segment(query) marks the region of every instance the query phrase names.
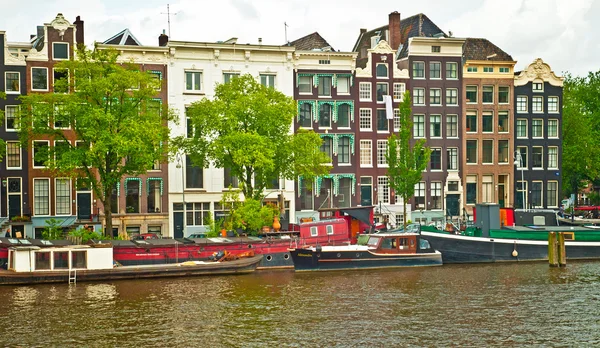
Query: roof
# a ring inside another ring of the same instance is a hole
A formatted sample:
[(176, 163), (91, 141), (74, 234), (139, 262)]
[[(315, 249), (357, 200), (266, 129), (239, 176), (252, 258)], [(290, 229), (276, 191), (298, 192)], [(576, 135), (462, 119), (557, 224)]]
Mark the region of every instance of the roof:
[[(420, 13), (400, 20), (400, 28), (402, 40), (400, 53), (399, 57), (404, 57), (408, 55), (407, 47), (408, 39), (412, 37), (435, 37), (441, 35), (447, 38), (447, 35), (433, 22), (424, 14)], [(357, 67), (365, 67), (368, 59), (368, 55), (361, 52), (363, 48), (371, 49), (371, 37), (376, 36), (380, 36), (380, 40), (385, 40), (390, 42), (389, 37), (387, 37), (389, 26), (389, 24), (360, 34), (353, 48), (353, 52), (360, 52), (357, 61)]]
[(103, 42), (103, 44), (122, 45), (143, 46), (127, 28), (122, 31), (107, 40)]
[(463, 46), (463, 57), (467, 60), (478, 60), (501, 61), (513, 61), (513, 58), (508, 54), (488, 40), (483, 38), (467, 38)]
[(328, 46), (331, 51), (335, 51), (331, 46), (317, 31), (313, 33), (305, 36), (293, 41), (288, 44), (292, 46), (295, 46), (297, 50), (322, 50)]

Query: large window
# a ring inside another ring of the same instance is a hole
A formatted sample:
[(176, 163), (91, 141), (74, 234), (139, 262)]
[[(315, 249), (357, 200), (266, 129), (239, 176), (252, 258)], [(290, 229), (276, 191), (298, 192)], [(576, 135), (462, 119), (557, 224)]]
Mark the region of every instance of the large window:
[(359, 85), (359, 99), (362, 101), (370, 101), (371, 99), (371, 83), (367, 82), (360, 82)]
[[(206, 202), (201, 202), (197, 203), (186, 203), (186, 226), (197, 226), (208, 225), (211, 212), (210, 209), (210, 203)], [(173, 203), (173, 211), (178, 212), (183, 212), (183, 203)], [(222, 207), (215, 205), (215, 210)]]
[(555, 169), (559, 168), (558, 167), (558, 148), (554, 146), (550, 146), (552, 147), (548, 147), (547, 152), (548, 150), (548, 168)]
[(383, 96), (388, 95), (389, 95), (389, 92), (388, 87), (389, 87), (388, 83), (382, 83), (380, 82), (376, 84), (377, 90), (377, 101), (379, 102), (383, 102), (384, 100)]
[(140, 183), (139, 179), (135, 180), (126, 180), (126, 213), (140, 213)]
[(199, 166), (194, 165), (190, 157), (186, 155), (185, 181), (186, 183), (185, 188), (203, 188), (203, 168)]
[(31, 85), (33, 91), (48, 91), (48, 68), (32, 67), (31, 70)]
[(472, 205), (477, 203), (477, 176), (472, 175), (468, 175), (466, 179), (466, 204), (470, 204)]
[(363, 131), (371, 131), (372, 129), (372, 120), (371, 109), (360, 109), (359, 112), (359, 120), (360, 130)]
[(498, 103), (503, 104), (508, 104), (509, 102), (509, 86), (499, 86), (498, 89), (499, 90), (498, 95)]
[(536, 208), (537, 207), (542, 207), (543, 199), (542, 195), (543, 189), (543, 183), (540, 181), (532, 181), (531, 184), (531, 191), (530, 195), (531, 203), (532, 207)]
[(475, 164), (478, 162), (477, 153), (477, 140), (467, 140), (466, 143), (466, 157), (467, 155), (466, 162), (468, 164)]
[(330, 76), (321, 76), (319, 77), (318, 88), (318, 95), (321, 96), (331, 96), (332, 81), (332, 77)]
[(32, 155), (33, 161), (33, 167), (45, 167), (47, 162), (49, 158), (49, 141), (33, 141), (33, 151)]
[(319, 127), (322, 128), (331, 128), (332, 105), (328, 104), (321, 104), (319, 107)]
[(493, 162), (493, 151), (494, 147), (493, 144), (493, 140), (483, 140), (482, 143), (482, 163), (485, 164), (492, 164)]
[(301, 103), (300, 106), (299, 125), (300, 127), (311, 128), (312, 126), (312, 105), (309, 103)]
[(19, 141), (6, 141), (6, 169), (22, 169), (21, 158), (21, 147)]
[(437, 210), (442, 209), (442, 183), (440, 182), (432, 182), (430, 187), (431, 193), (431, 207), (429, 208)]
[(456, 115), (447, 115), (446, 118), (446, 137), (458, 137), (458, 116)]
[(507, 140), (498, 140), (498, 162), (501, 163), (508, 163), (509, 161), (509, 141)]
[(399, 102), (403, 100), (403, 96), (405, 92), (406, 88), (404, 83), (394, 83), (393, 86), (393, 100)]
[(556, 119), (549, 119), (548, 122), (548, 128), (547, 130), (548, 134), (548, 138), (558, 138), (559, 135), (558, 130), (558, 120)]
[(554, 208), (558, 207), (558, 182), (556, 181), (548, 181), (547, 184), (547, 192), (546, 196), (547, 200), (547, 207), (550, 208)]
[(383, 63), (378, 63), (376, 66), (376, 76), (381, 78), (385, 78), (388, 77), (388, 71), (387, 64)]
[(485, 203), (493, 203), (494, 201), (494, 187), (493, 176), (491, 175), (484, 175), (482, 178), (482, 202)]
[(424, 131), (425, 125), (425, 116), (423, 115), (414, 115), (413, 118), (413, 136), (416, 138), (421, 138), (425, 137)]
[(441, 115), (431, 115), (430, 118), (430, 137), (435, 138), (437, 138), (442, 137), (441, 128), (442, 127), (441, 122)]
[(528, 161), (527, 157), (528, 153), (528, 147), (524, 146), (519, 146), (518, 148), (517, 146), (517, 151), (520, 155), (521, 157), (521, 161), (519, 162), (517, 162), (517, 167), (518, 169), (522, 168), (526, 169), (528, 165)]
[(439, 62), (430, 62), (429, 64), (429, 68), (430, 78), (433, 79), (440, 79), (441, 77), (441, 63)]
[(442, 169), (441, 158), (441, 149), (439, 148), (433, 148), (431, 149), (430, 162), (430, 167), (432, 171), (440, 170)]
[(388, 181), (388, 177), (386, 176), (379, 176), (377, 179), (378, 187), (377, 185), (378, 192), (378, 196), (379, 202), (385, 204), (389, 204), (390, 202), (390, 193)]
[(37, 179), (33, 179), (34, 187), (34, 215), (50, 215), (49, 197), (50, 185), (50, 179), (39, 179), (35, 178)]
[(298, 90), (300, 94), (312, 94), (312, 80), (313, 80), (312, 76), (299, 76), (298, 79)]
[(147, 200), (147, 205), (148, 213), (161, 213), (161, 192), (162, 180), (148, 180), (147, 182), (148, 186), (147, 191), (148, 191)]
[(6, 72), (5, 75), (5, 90), (7, 94), (16, 94), (20, 93), (20, 73), (18, 72)]
[(231, 80), (240, 76), (240, 73), (226, 72), (228, 73), (223, 73), (223, 79), (224, 83), (229, 83)]
[(350, 127), (350, 106), (347, 104), (339, 104), (337, 107), (338, 116), (337, 119), (337, 124), (338, 128), (346, 128)]
[(482, 114), (482, 132), (493, 132), (493, 113), (489, 111), (484, 111)]
[(450, 88), (446, 89), (446, 105), (450, 106), (453, 105), (458, 105), (458, 90), (454, 88)]
[(54, 42), (52, 47), (53, 51), (53, 59), (56, 60), (65, 60), (69, 59), (69, 43)]
[(16, 125), (17, 121), (18, 106), (12, 105), (7, 105), (5, 108), (5, 126), (7, 131), (15, 131), (18, 129), (17, 124)]
[(387, 140), (378, 140), (377, 143), (377, 161), (378, 167), (387, 167), (387, 161), (386, 157), (387, 153), (387, 149), (388, 145)]
[(543, 108), (543, 97), (541, 96), (535, 96), (533, 97), (532, 98), (532, 112), (535, 113), (542, 113), (544, 109)]
[(202, 91), (202, 72), (196, 71), (185, 71), (185, 90), (189, 92), (198, 92)]
[(412, 72), (413, 78), (425, 78), (425, 63), (423, 62), (413, 62), (412, 67)]
[(320, 148), (320, 151), (327, 155), (331, 160), (332, 158), (332, 138), (328, 137), (324, 137), (326, 138), (322, 138), (322, 144)]
[(469, 132), (477, 132), (477, 112), (475, 111), (467, 111), (466, 120), (466, 131)]
[(360, 140), (360, 163), (361, 167), (372, 167), (372, 144), (371, 140)]
[(430, 91), (430, 105), (441, 105), (441, 89), (437, 88), (431, 88)]
[(350, 78), (347, 76), (342, 76), (338, 75), (336, 83), (337, 83), (336, 90), (337, 88), (337, 94), (349, 94), (350, 92)]
[(528, 137), (527, 126), (527, 119), (517, 119), (516, 132), (516, 137), (519, 138), (526, 138)]
[(447, 169), (450, 170), (458, 170), (458, 149), (456, 148), (448, 148), (447, 151)]
[(482, 102), (485, 103), (493, 103), (494, 101), (494, 97), (493, 99), (494, 93), (494, 87), (492, 86), (483, 86), (482, 89)]
[(534, 146), (533, 148), (532, 146), (532, 168), (536, 169), (540, 169), (543, 168), (543, 147), (538, 146)]
[(528, 100), (526, 96), (517, 96), (516, 107), (517, 114), (518, 113), (527, 113), (528, 109)]
[(71, 190), (70, 179), (66, 178), (55, 178), (55, 195), (56, 215), (71, 215)]
[(339, 137), (338, 142), (337, 158), (339, 164), (349, 164), (350, 162), (350, 138), (345, 136), (341, 137)]
[(54, 68), (53, 73), (53, 91), (56, 93), (68, 93), (69, 91), (69, 82), (68, 84), (69, 73), (67, 69)]
[(447, 62), (446, 65), (446, 78), (449, 79), (457, 79), (457, 63), (453, 62)]
[(542, 138), (543, 136), (543, 119), (533, 119), (532, 122), (532, 137), (535, 138)]
[(273, 74), (261, 74), (259, 75), (260, 79), (260, 82), (263, 86), (273, 88), (275, 88), (275, 77), (277, 77)]
[(555, 97), (549, 97), (547, 98), (548, 106), (548, 112), (551, 113), (558, 113), (559, 111), (558, 105), (559, 99), (560, 98), (553, 96)]
[(414, 192), (414, 198), (415, 206), (417, 209), (421, 208), (421, 209), (425, 208), (425, 182), (420, 182), (416, 184), (415, 183)]
[(509, 132), (509, 120), (508, 111), (499, 111), (498, 114), (498, 132), (501, 133), (505, 133)]
[(466, 102), (469, 103), (477, 103), (477, 86), (466, 86)]
[(425, 89), (423, 88), (414, 88), (413, 91), (413, 105), (425, 105), (425, 98), (424, 93), (425, 95)]
[(384, 109), (377, 109), (377, 131), (389, 132), (389, 124), (388, 120), (386, 116), (386, 110)]

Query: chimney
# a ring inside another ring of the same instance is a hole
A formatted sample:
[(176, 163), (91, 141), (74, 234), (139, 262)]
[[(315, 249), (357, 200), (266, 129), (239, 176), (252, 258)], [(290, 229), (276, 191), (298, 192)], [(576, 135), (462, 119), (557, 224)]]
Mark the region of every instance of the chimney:
[(258, 38), (258, 44), (261, 45), (262, 43), (262, 38)]
[(158, 38), (158, 42), (159, 46), (166, 46), (169, 40), (169, 37), (165, 34), (165, 30), (163, 28), (163, 31)]
[(389, 14), (389, 44), (391, 48), (395, 51), (397, 51), (399, 47), (402, 42), (400, 23), (401, 19), (400, 17), (400, 13), (396, 11)]
[(77, 15), (76, 19), (73, 24), (75, 25), (76, 29), (76, 41), (77, 45), (84, 45), (84, 21), (81, 20), (79, 15), (78, 17)]
[(365, 28), (361, 28), (360, 30), (360, 34), (363, 34), (367, 32), (367, 29)]

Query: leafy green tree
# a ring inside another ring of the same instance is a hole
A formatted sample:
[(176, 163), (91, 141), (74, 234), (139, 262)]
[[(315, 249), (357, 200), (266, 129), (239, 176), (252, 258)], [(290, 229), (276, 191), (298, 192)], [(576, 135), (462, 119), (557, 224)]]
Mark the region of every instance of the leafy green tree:
[(562, 125), (563, 153), (562, 170), (564, 195), (567, 196), (572, 193), (578, 193), (580, 189), (586, 187), (589, 182), (597, 179), (600, 173), (600, 164), (598, 160), (598, 150), (600, 143), (600, 97), (600, 72), (590, 73), (585, 77), (574, 77), (567, 73), (563, 93), (563, 121)]
[(243, 205), (240, 207), (239, 212), (243, 222), (243, 226), (244, 230), (255, 236), (260, 231), (263, 226), (272, 226), (275, 215), (279, 215), (279, 210), (277, 206), (269, 204), (263, 206), (261, 202), (251, 198), (244, 201)]
[[(4, 140), (5, 139), (0, 138), (0, 162), (4, 157), (6, 149), (6, 144)], [(6, 99), (6, 95), (5, 93), (0, 91), (0, 100)], [(0, 120), (4, 120), (4, 112), (0, 107)], [(2, 124), (1, 121), (0, 124)]]
[(46, 225), (42, 231), (42, 238), (48, 240), (57, 240), (62, 239), (64, 235), (63, 230), (61, 226), (61, 221), (53, 218), (49, 218), (51, 219), (46, 220), (45, 219)]
[(112, 233), (111, 193), (124, 175), (139, 175), (145, 173), (156, 162), (166, 159), (165, 145), (169, 137), (168, 121), (173, 119), (173, 113), (154, 99), (157, 94), (158, 82), (148, 73), (139, 71), (139, 66), (132, 64), (122, 64), (118, 62), (118, 52), (109, 50), (90, 50), (82, 47), (77, 52), (76, 59), (62, 62), (55, 66), (56, 71), (63, 73), (65, 77), (55, 82), (54, 93), (32, 94), (23, 97), (20, 118), (20, 138), (24, 144), (30, 144), (33, 139), (48, 139), (58, 141), (57, 145), (46, 149), (35, 149), (35, 160), (44, 162), (50, 173), (77, 178), (78, 185), (84, 185), (91, 188), (104, 209), (106, 233)]
[(302, 131), (292, 134), (292, 122), (297, 113), (297, 105), (294, 99), (272, 88), (266, 87), (257, 82), (255, 78), (248, 74), (233, 79), (228, 83), (216, 85), (214, 100), (204, 99), (194, 103), (186, 110), (193, 130), (191, 135), (174, 138), (173, 148), (182, 149), (190, 156), (194, 164), (204, 167), (209, 163), (213, 163), (216, 167), (229, 168), (232, 175), (237, 177), (245, 199), (251, 198), (259, 200), (263, 197), (263, 190), (274, 180), (281, 178), (293, 180), (301, 175), (309, 182), (317, 176), (325, 174), (330, 170), (323, 164), (331, 162), (327, 155), (318, 150), (323, 140), (313, 131)]
[(386, 158), (388, 166), (387, 174), (390, 186), (398, 196), (402, 197), (403, 201), (404, 220), (403, 224), (406, 228), (406, 209), (408, 200), (414, 196), (414, 187), (422, 178), (422, 173), (429, 161), (431, 152), (430, 148), (426, 146), (426, 139), (419, 139), (411, 146), (413, 124), (412, 115), (410, 92), (406, 91), (399, 106), (400, 116), (400, 128), (398, 134), (391, 135), (388, 139), (388, 150), (386, 154)]

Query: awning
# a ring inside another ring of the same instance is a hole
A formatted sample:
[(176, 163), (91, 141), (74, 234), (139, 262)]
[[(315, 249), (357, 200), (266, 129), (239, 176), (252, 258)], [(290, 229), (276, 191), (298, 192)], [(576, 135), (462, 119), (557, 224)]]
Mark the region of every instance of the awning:
[(372, 207), (366, 207), (362, 208), (342, 209), (340, 209), (340, 213), (345, 213), (350, 216), (370, 226), (372, 225), (371, 217)]

